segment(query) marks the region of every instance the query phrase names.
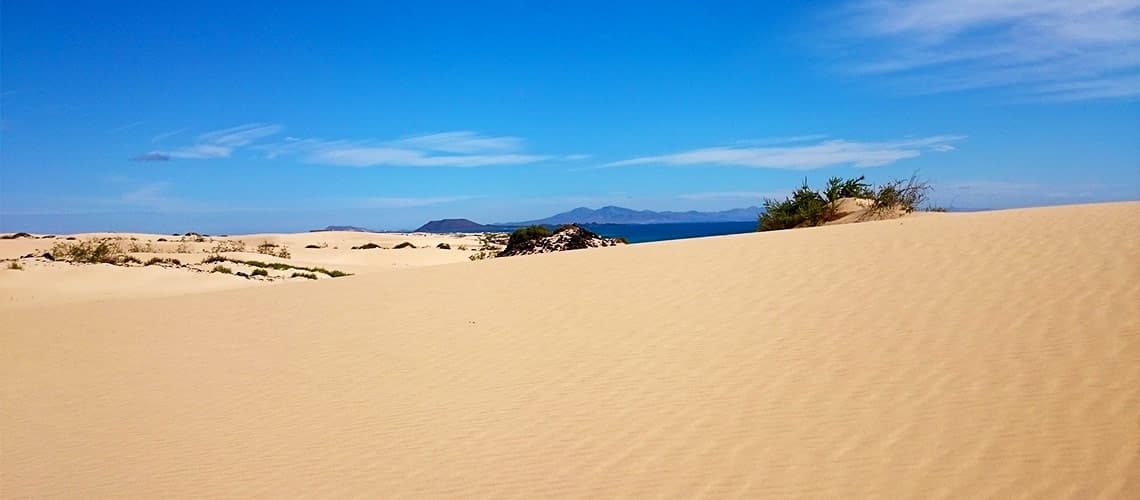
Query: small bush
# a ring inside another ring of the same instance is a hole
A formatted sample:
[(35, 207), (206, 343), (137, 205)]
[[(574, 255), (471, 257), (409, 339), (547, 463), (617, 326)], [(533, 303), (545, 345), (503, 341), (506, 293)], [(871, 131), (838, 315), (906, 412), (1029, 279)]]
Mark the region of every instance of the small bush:
[(169, 241), (165, 238), (159, 238), (155, 241), (160, 242), (166, 242)]
[(233, 274), (233, 271), (229, 268), (219, 264), (214, 267), (210, 272), (215, 273), (229, 274)]
[(833, 212), (822, 195), (810, 188), (805, 177), (804, 183), (793, 192), (792, 196), (782, 201), (771, 199), (764, 199), (764, 213), (760, 215), (759, 220), (758, 231), (764, 231), (788, 229), (808, 225), (818, 225), (826, 222)]
[(510, 236), (506, 246), (512, 247), (522, 243), (528, 241), (544, 238), (552, 235), (553, 233), (549, 228), (539, 225), (533, 225), (515, 230)]
[(73, 243), (62, 242), (55, 244), (50, 252), (58, 259), (78, 263), (105, 263), (116, 264), (125, 257), (117, 240), (109, 239), (94, 239)]
[(440, 243), (436, 245), (436, 249), (450, 250), (451, 246), (447, 243)]
[(379, 245), (375, 243), (370, 242), (363, 245), (351, 247), (352, 250), (363, 250), (383, 248)]
[(268, 272), (264, 269), (260, 268), (253, 270), (251, 274), (253, 276), (268, 276)]
[(314, 280), (319, 279), (316, 275), (312, 273), (302, 272), (295, 272), (291, 274), (291, 278), (295, 278), (299, 277)]
[(202, 260), (200, 264), (208, 264), (228, 261), (229, 259), (220, 255), (211, 255), (206, 258)]
[(319, 245), (313, 244), (309, 244), (304, 247), (304, 248), (309, 249), (318, 249), (323, 248)]
[(152, 253), (156, 251), (154, 246), (152, 243), (148, 242), (144, 244), (140, 244), (134, 240), (128, 245), (127, 251), (135, 253)]
[(401, 243), (394, 246), (394, 249), (412, 248), (416, 248), (415, 245), (409, 242), (406, 241)]
[(915, 174), (904, 180), (893, 180), (879, 187), (875, 194), (872, 210), (880, 212), (897, 209), (901, 209), (908, 213), (912, 212), (920, 205), (926, 201), (929, 194), (933, 189), (928, 183), (920, 179)]
[(217, 241), (213, 247), (207, 251), (211, 253), (238, 252), (245, 252), (245, 246), (244, 242), (237, 240), (232, 241), (226, 240), (220, 240), (222, 241)]
[(149, 266), (163, 264), (167, 262), (166, 259), (161, 258), (157, 257), (153, 257), (145, 262), (144, 266)]
[(65, 239), (71, 241), (77, 240), (77, 238), (73, 236), (70, 236), (65, 238)]
[(468, 256), (469, 260), (473, 261), (484, 260), (490, 259), (496, 257), (498, 252), (493, 250), (492, 251), (484, 250), (480, 250), (473, 254)]
[(180, 243), (175, 249), (175, 253), (192, 253), (192, 250), (190, 246), (185, 243)]
[(7, 266), (7, 269), (12, 270), (22, 270), (25, 268), (19, 262), (15, 261), (11, 261)]
[(33, 236), (25, 232), (19, 232), (17, 233), (0, 236), (0, 239), (8, 240), (8, 239), (31, 238)]

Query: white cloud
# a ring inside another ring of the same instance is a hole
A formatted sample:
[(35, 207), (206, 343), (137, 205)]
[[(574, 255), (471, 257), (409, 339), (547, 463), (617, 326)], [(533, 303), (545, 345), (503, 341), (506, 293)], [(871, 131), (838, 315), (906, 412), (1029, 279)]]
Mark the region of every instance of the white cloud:
[(506, 136), (498, 137), (482, 136), (473, 132), (459, 131), (408, 137), (391, 141), (357, 141), (287, 138), (284, 142), (260, 147), (269, 158), (291, 155), (299, 156), (306, 163), (358, 167), (385, 166), (428, 167), (477, 167), (497, 165), (513, 165), (535, 163), (551, 159), (555, 156), (522, 153), (523, 142), (520, 138)]
[(151, 143), (157, 143), (174, 136), (182, 133), (186, 131), (186, 128), (170, 131), (157, 134), (152, 138)]
[(951, 143), (964, 139), (964, 136), (943, 135), (930, 137), (883, 142), (864, 142), (841, 140), (830, 140), (812, 143), (764, 147), (717, 147), (698, 149), (665, 155), (641, 157), (609, 163), (605, 166), (624, 166), (650, 164), (681, 165), (715, 165), (800, 170), (804, 170), (843, 165), (862, 167), (884, 166), (902, 160), (919, 156), (924, 152), (945, 152), (954, 149)]
[(992, 0), (964, 2), (959, 0), (859, 0), (839, 14), (844, 25), (855, 27), (847, 48), (848, 66), (858, 73), (890, 76), (911, 93), (939, 93), (984, 88), (1005, 88), (1032, 98), (1054, 100), (1078, 100), (1140, 97), (1140, 0)]
[[(209, 159), (229, 157), (238, 148), (250, 145), (255, 141), (278, 133), (284, 128), (280, 125), (257, 123), (253, 123), (205, 133), (198, 136), (196, 144), (176, 149), (165, 151), (151, 151), (131, 158), (136, 161), (168, 161), (172, 159)], [(161, 134), (153, 140), (160, 140)]]
[(392, 146), (428, 151), (465, 154), (481, 153), (491, 151), (516, 151), (522, 149), (523, 145), (522, 139), (508, 136), (494, 137), (481, 136), (474, 132), (466, 131), (456, 131), (409, 137), (391, 142)]

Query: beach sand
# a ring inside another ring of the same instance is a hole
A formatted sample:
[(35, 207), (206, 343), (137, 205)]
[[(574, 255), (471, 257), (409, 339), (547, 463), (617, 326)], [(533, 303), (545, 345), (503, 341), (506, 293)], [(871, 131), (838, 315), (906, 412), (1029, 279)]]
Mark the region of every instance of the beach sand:
[(1061, 498), (1135, 498), (1140, 489), (1140, 202), (919, 216), (893, 220), (368, 272), (349, 277), (215, 290), (0, 306), (0, 497), (476, 497)]

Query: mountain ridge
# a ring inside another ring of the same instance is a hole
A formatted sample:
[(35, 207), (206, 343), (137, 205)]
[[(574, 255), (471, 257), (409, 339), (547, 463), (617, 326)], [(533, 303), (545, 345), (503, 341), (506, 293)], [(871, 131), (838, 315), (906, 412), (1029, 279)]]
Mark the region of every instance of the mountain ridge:
[(755, 221), (763, 209), (755, 206), (711, 212), (689, 211), (682, 212), (668, 211), (636, 210), (610, 205), (595, 210), (587, 207), (580, 207), (545, 218), (526, 221), (492, 224), (496, 226), (555, 225), (578, 223), (583, 224), (639, 224), (731, 222)]

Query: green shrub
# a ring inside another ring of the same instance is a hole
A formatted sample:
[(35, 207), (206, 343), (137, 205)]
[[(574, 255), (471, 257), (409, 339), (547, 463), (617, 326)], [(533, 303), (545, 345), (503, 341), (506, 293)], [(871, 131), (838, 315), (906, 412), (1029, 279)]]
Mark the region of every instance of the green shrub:
[(210, 272), (216, 273), (229, 274), (233, 273), (231, 269), (219, 264), (214, 267)]
[(395, 249), (412, 248), (416, 248), (415, 245), (409, 242), (406, 241), (401, 243), (394, 246), (393, 248)]
[(793, 192), (791, 196), (782, 201), (771, 199), (764, 199), (764, 213), (759, 216), (758, 231), (764, 231), (790, 229), (795, 227), (820, 225), (830, 219), (834, 214), (833, 209), (820, 193), (811, 189), (805, 177), (803, 184)]
[(7, 269), (12, 270), (22, 270), (25, 268), (19, 262), (15, 261), (11, 261), (7, 266)]
[(229, 259), (220, 255), (211, 255), (201, 261), (201, 264), (208, 264), (228, 261)]
[[(516, 229), (510, 236), (507, 245), (509, 247), (513, 247), (524, 242), (535, 240), (551, 236), (553, 233), (549, 228), (539, 225), (532, 225), (527, 227)], [(488, 240), (485, 246), (492, 241)]]
[(157, 257), (153, 257), (146, 261), (144, 265), (147, 266), (162, 264), (167, 262), (167, 260), (162, 258)]
[(913, 211), (920, 205), (926, 201), (929, 194), (933, 189), (928, 183), (920, 179), (915, 174), (907, 179), (897, 179), (886, 183), (878, 188), (873, 199), (872, 211), (881, 212), (889, 210), (901, 209), (908, 213)]
[(268, 276), (268, 272), (264, 269), (260, 268), (253, 270), (251, 274), (253, 276)]
[(861, 198), (868, 199), (873, 198), (874, 194), (869, 183), (864, 182), (866, 176), (859, 176), (858, 178), (846, 179), (838, 177), (833, 177), (829, 179), (824, 192), (824, 197), (827, 202), (833, 204), (843, 198)]
[(105, 263), (116, 264), (122, 262), (127, 256), (123, 252), (117, 240), (109, 239), (94, 239), (72, 243), (64, 242), (57, 243), (51, 248), (51, 253), (56, 259), (79, 263)]
[(256, 248), (257, 253), (288, 259), (291, 255), (287, 248), (267, 241), (265, 241)]
[(295, 272), (291, 274), (291, 278), (295, 278), (299, 277), (314, 280), (319, 279), (316, 275), (312, 273), (302, 272)]
[(379, 244), (370, 242), (363, 245), (350, 247), (353, 250), (364, 250), (382, 248)]

